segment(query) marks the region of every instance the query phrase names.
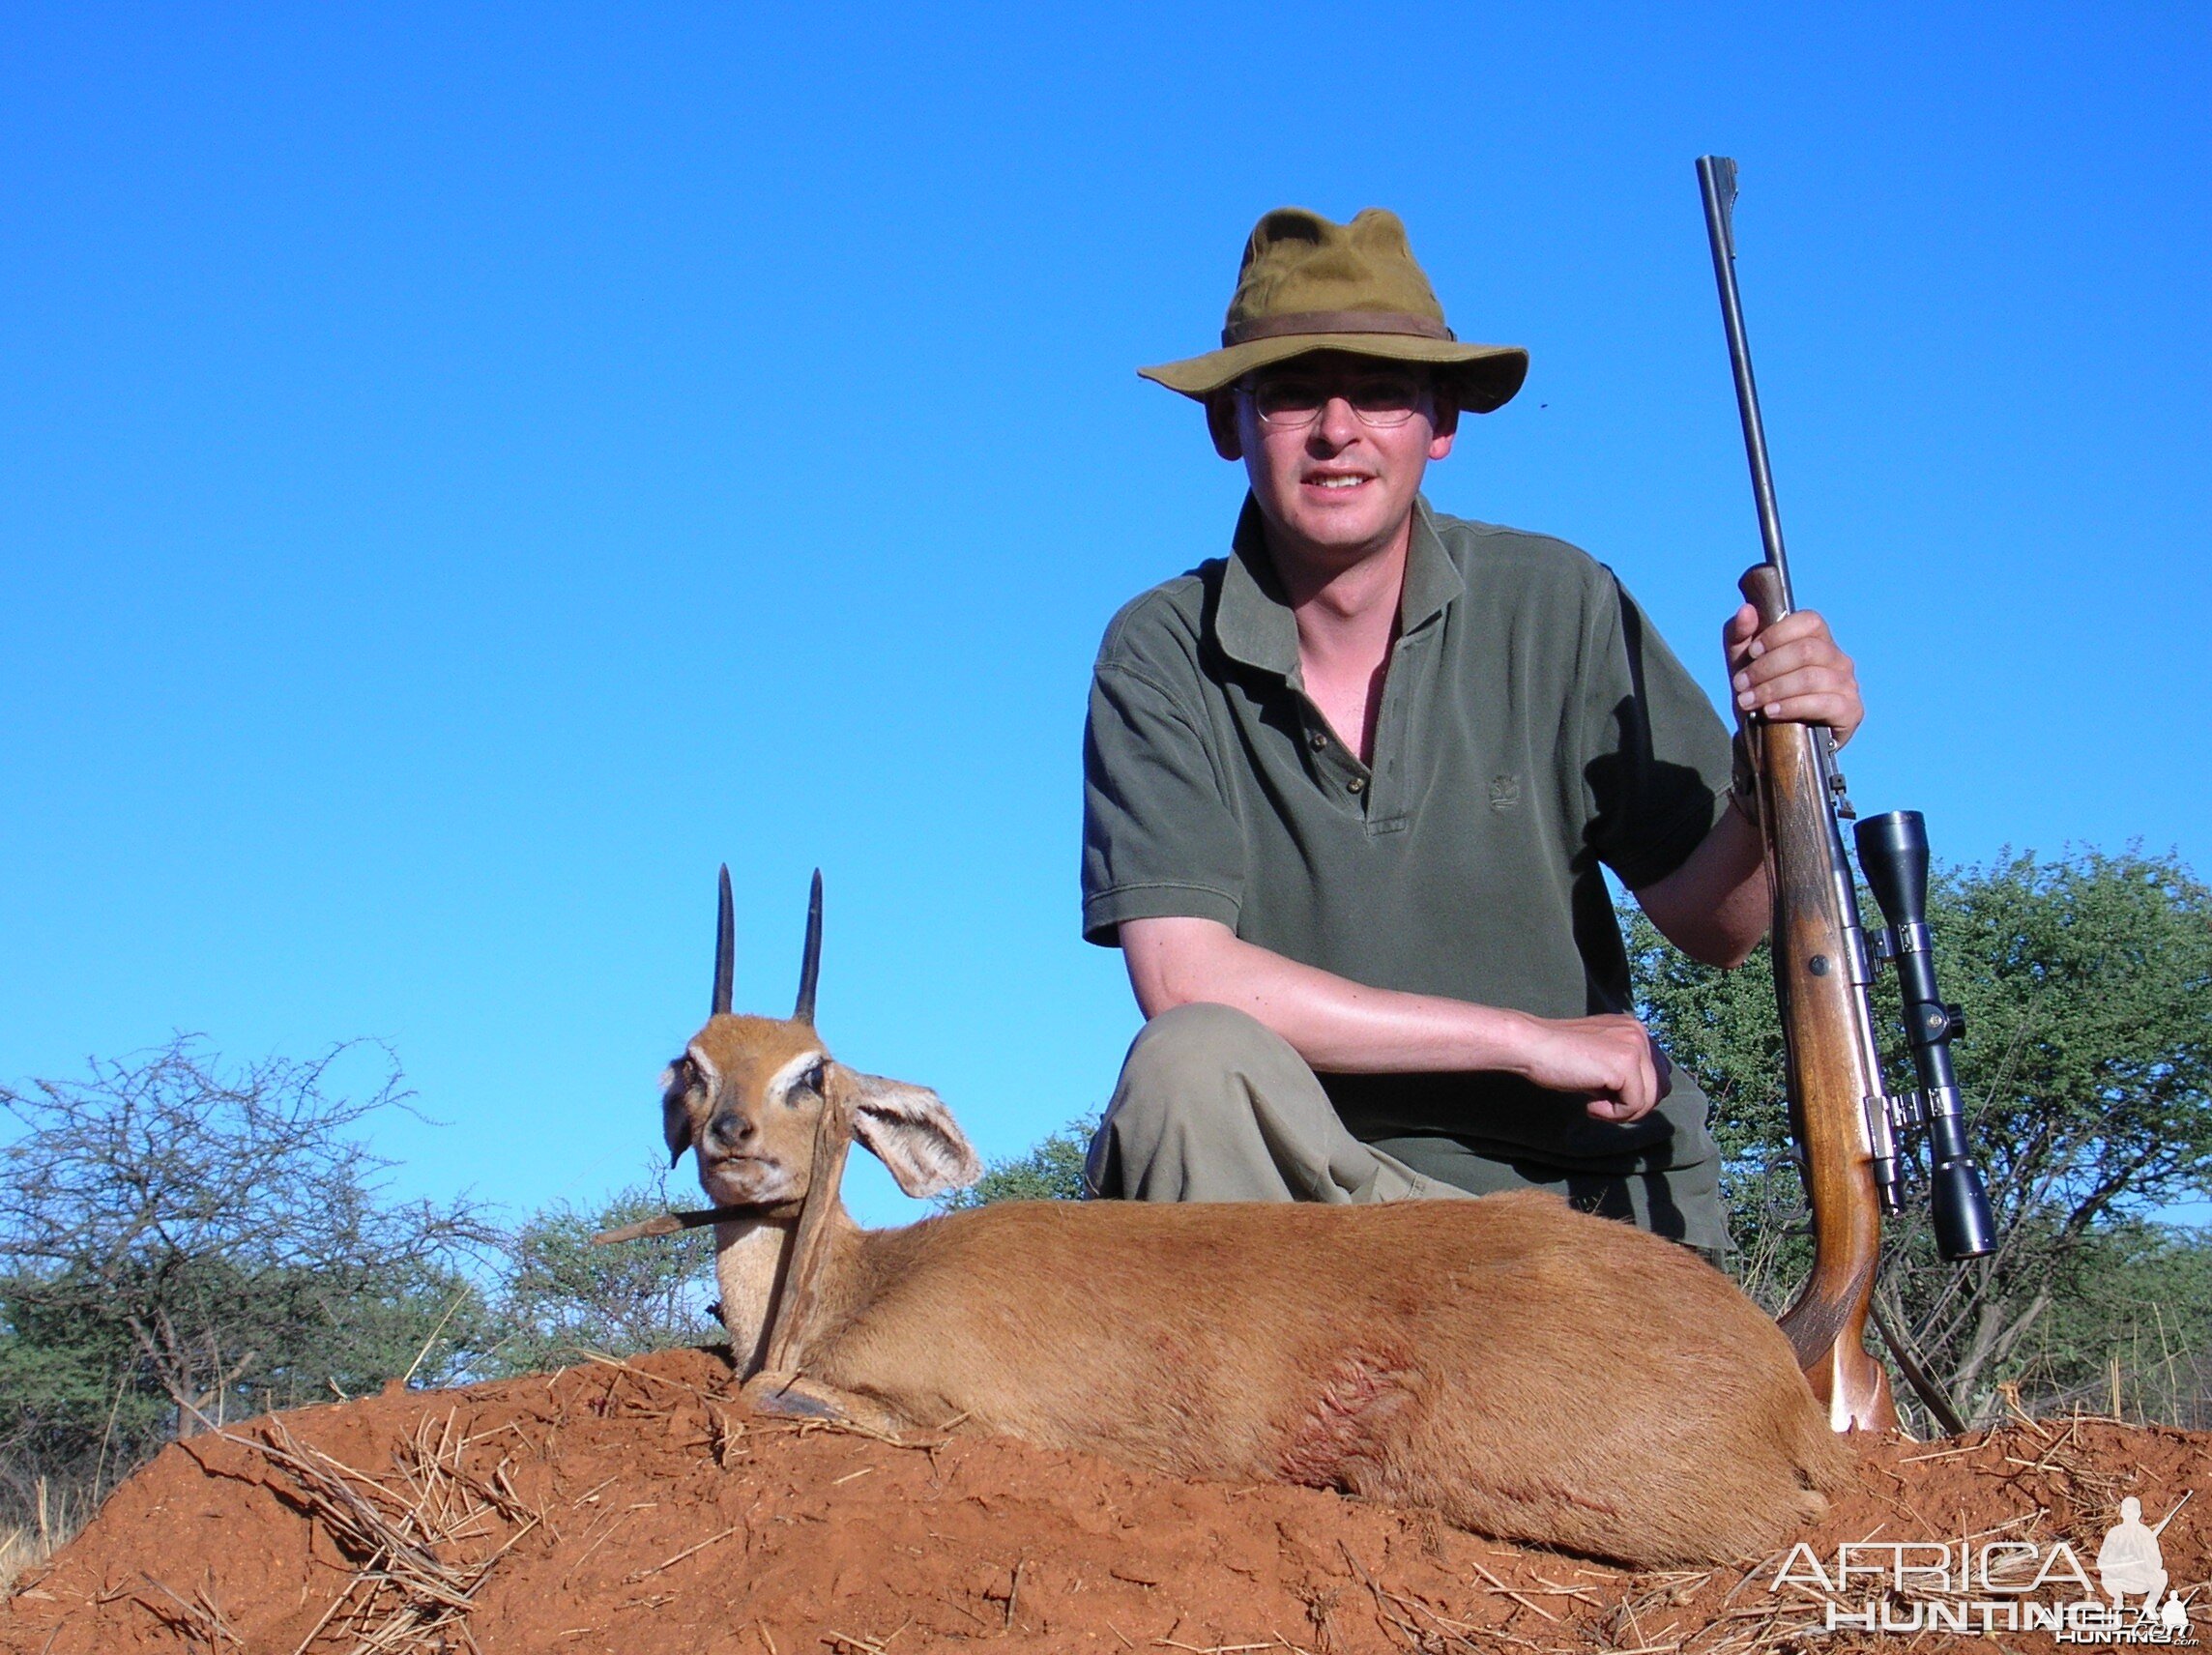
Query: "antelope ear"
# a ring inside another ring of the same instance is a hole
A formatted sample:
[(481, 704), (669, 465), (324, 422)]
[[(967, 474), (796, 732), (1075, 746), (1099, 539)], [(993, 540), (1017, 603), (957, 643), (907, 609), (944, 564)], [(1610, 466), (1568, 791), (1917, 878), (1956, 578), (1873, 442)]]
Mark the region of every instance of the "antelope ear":
[(670, 1166), (672, 1170), (680, 1161), (684, 1151), (692, 1147), (690, 1117), (687, 1100), (691, 1078), (681, 1060), (663, 1071), (661, 1078), (664, 1142), (670, 1152)]
[(981, 1162), (941, 1098), (930, 1089), (854, 1071), (840, 1064), (830, 1065), (831, 1084), (842, 1088), (856, 1138), (884, 1163), (904, 1193), (922, 1199), (975, 1182), (982, 1174)]

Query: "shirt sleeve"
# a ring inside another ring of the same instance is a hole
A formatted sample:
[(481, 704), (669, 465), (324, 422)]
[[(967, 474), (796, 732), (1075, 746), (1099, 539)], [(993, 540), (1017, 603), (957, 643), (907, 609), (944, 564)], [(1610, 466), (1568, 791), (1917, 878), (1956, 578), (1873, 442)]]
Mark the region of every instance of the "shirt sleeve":
[(1725, 811), (1731, 780), (1730, 736), (1705, 695), (1611, 571), (1604, 570), (1591, 599), (1584, 661), (1583, 761), (1586, 806), (1586, 841), (1631, 891), (1657, 882), (1680, 867)]
[(1167, 916), (1204, 917), (1235, 927), (1241, 908), (1246, 857), (1238, 817), (1200, 727), (1166, 689), (1138, 672), (1103, 664), (1094, 673), (1086, 733), (1084, 830), (1082, 859), (1083, 935), (1094, 944), (1117, 946), (1120, 923), (1127, 919)]

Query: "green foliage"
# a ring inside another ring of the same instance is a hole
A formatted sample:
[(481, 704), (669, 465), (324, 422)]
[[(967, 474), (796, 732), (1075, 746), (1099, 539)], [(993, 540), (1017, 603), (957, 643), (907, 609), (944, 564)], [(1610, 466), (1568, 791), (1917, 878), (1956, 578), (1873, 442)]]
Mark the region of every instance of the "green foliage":
[[(2177, 859), (2088, 852), (2055, 862), (2019, 854), (1987, 867), (1942, 870), (1932, 880), (1929, 905), (1941, 988), (1966, 1014), (1954, 1053), (2002, 1243), (1994, 1257), (1959, 1269), (1936, 1259), (1920, 1203), (1888, 1229), (1883, 1295), (1888, 1313), (1971, 1412), (1989, 1412), (2002, 1381), (2048, 1401), (2076, 1392), (2119, 1333), (2117, 1283), (2165, 1282), (2190, 1317), (2161, 1358), (2175, 1373), (2193, 1359), (2181, 1347), (2203, 1336), (2202, 1242), (2149, 1222), (2161, 1208), (2212, 1192), (2212, 894)], [(1776, 1304), (1809, 1263), (1809, 1243), (1790, 1230), (1802, 1220), (1802, 1196), (1790, 1156), (1781, 1047), (1765, 946), (1737, 973), (1717, 973), (1685, 960), (1636, 915), (1630, 939), (1640, 1007), (1676, 1061), (1692, 1069), (1714, 1101), (1731, 1212), (1750, 1291)], [(1891, 978), (1877, 992), (1894, 1089), (1911, 1088)]]
[(354, 1131), (375, 1112), (405, 1105), (395, 1067), (364, 1098), (335, 1095), (325, 1085), (344, 1047), (304, 1063), (273, 1059), (232, 1072), (185, 1037), (134, 1061), (95, 1061), (86, 1080), (0, 1089), (0, 1103), (19, 1123), (0, 1184), (0, 1449), (17, 1476), (125, 1468), (163, 1439), (274, 1407), (359, 1392), (411, 1372), (434, 1381), (462, 1371), (481, 1343), (484, 1304), (464, 1267), (497, 1234), (469, 1204), (385, 1204), (380, 1179), (385, 1168)]
[(941, 1209), (954, 1211), (1004, 1201), (1054, 1200), (1080, 1200), (1084, 1198), (1083, 1168), (1087, 1151), (1099, 1124), (1099, 1116), (1080, 1117), (1050, 1135), (1023, 1155), (992, 1162), (981, 1178), (973, 1185), (939, 1198)]
[(2203, 1429), (2212, 1428), (2212, 1350), (2204, 1336), (2212, 1326), (2212, 1234), (2129, 1219), (2112, 1223), (2093, 1248), (2076, 1250), (2077, 1266), (2049, 1308), (2018, 1345), (2015, 1364), (2023, 1391), (2051, 1406), (2083, 1408)]
[(717, 1329), (706, 1307), (713, 1287), (712, 1231), (698, 1229), (668, 1236), (597, 1246), (591, 1236), (662, 1213), (671, 1206), (663, 1177), (627, 1187), (588, 1211), (564, 1203), (542, 1210), (515, 1234), (498, 1309), (500, 1338), (489, 1366), (499, 1374), (538, 1371), (576, 1361), (581, 1350), (622, 1355), (710, 1338)]

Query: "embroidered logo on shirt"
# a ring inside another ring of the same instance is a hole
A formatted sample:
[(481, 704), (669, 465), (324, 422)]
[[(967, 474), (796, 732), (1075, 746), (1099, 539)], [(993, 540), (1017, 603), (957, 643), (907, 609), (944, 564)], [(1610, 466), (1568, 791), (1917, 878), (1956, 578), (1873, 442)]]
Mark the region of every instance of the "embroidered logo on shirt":
[(1497, 811), (1502, 811), (1516, 807), (1521, 799), (1521, 782), (1517, 773), (1500, 773), (1492, 778), (1489, 785), (1489, 798), (1491, 808)]

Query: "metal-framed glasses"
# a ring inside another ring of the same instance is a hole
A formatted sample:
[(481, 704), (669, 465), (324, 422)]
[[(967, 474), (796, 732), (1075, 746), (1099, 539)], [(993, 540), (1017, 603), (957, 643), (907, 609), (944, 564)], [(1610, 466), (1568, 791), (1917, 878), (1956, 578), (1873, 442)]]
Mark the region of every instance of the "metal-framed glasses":
[(1298, 429), (1314, 424), (1328, 402), (1341, 396), (1362, 422), (1372, 427), (1388, 428), (1405, 425), (1421, 407), (1429, 389), (1426, 376), (1414, 371), (1381, 369), (1343, 378), (1320, 378), (1294, 374), (1273, 374), (1241, 382), (1237, 389), (1250, 398), (1261, 423), (1271, 429)]

